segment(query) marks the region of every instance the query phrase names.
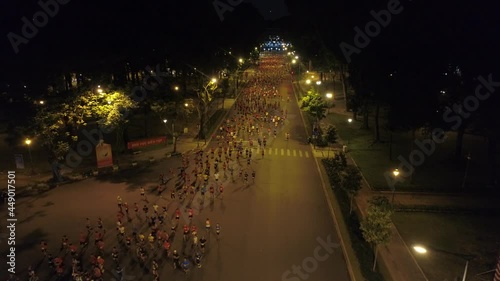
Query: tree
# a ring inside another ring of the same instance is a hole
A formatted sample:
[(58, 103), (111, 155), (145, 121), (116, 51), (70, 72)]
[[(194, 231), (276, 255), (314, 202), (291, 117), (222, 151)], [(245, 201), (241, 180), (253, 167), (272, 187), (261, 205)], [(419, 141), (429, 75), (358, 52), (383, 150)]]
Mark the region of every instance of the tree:
[[(191, 112), (192, 107), (187, 104), (181, 104), (179, 98), (175, 98), (174, 100), (157, 99), (150, 102), (151, 109), (156, 115), (159, 119), (160, 122), (164, 122), (163, 120), (171, 120), (169, 124), (172, 124), (171, 127), (170, 133), (173, 139), (173, 153), (176, 153), (177, 136), (175, 134), (174, 127), (174, 123), (179, 114), (183, 115), (187, 117)], [(167, 132), (169, 131), (169, 127), (166, 121), (165, 124)]]
[(342, 186), (344, 190), (348, 193), (350, 200), (350, 215), (352, 212), (352, 207), (353, 199), (358, 193), (361, 188), (361, 182), (362, 178), (359, 169), (355, 166), (350, 165), (345, 168), (344, 173), (342, 180)]
[(95, 103), (91, 98), (87, 96), (87, 92), (84, 91), (76, 95), (68, 92), (68, 97), (51, 103), (40, 108), (37, 112), (33, 120), (32, 129), (39, 138), (40, 143), (48, 150), (50, 158), (60, 159), (64, 157), (71, 147), (75, 146), (78, 140), (78, 130), (81, 126), (85, 126), (88, 119), (92, 117)]
[(64, 119), (64, 114), (60, 109), (59, 105), (58, 109), (54, 108), (45, 107), (37, 112), (32, 125), (33, 132), (38, 136), (38, 140), (42, 146), (49, 152), (49, 158), (54, 158), (59, 159), (65, 156), (69, 149), (71, 144), (77, 140), (71, 137), (70, 133), (65, 128)]
[(113, 90), (106, 93), (102, 93), (97, 95), (89, 91), (82, 96), (87, 102), (87, 104), (91, 106), (86, 114), (88, 114), (92, 117), (98, 119), (97, 124), (105, 129), (105, 131), (111, 131), (114, 129), (116, 133), (116, 140), (115, 149), (120, 152), (125, 149), (124, 134), (128, 121), (128, 116), (132, 109), (138, 108), (138, 103), (129, 96), (120, 91)]
[(208, 117), (208, 111), (218, 87), (216, 78), (212, 78), (206, 85), (199, 87), (196, 91), (198, 97), (196, 107), (199, 119), (199, 126), (198, 139), (205, 138), (205, 127)]
[(392, 213), (389, 202), (387, 198), (383, 197), (385, 199), (379, 198), (370, 201), (370, 205), (368, 208), (367, 215), (361, 223), (360, 229), (361, 229), (364, 239), (369, 243), (373, 245), (374, 249), (374, 261), (372, 270), (374, 271), (376, 267), (377, 258), (378, 252), (378, 246), (389, 242), (391, 237), (392, 232), (391, 228), (392, 226), (392, 222), (390, 217)]
[(307, 93), (307, 95), (302, 98), (301, 103), (301, 108), (307, 113), (314, 118), (319, 122), (322, 119), (326, 117), (327, 105), (325, 101), (316, 90), (313, 86)]
[[(330, 124), (327, 129), (325, 134), (324, 134), (323, 138), (327, 144), (333, 144), (337, 142), (337, 137), (338, 139), (336, 127)], [(327, 156), (329, 159), (329, 155), (330, 149), (328, 149), (328, 156)]]

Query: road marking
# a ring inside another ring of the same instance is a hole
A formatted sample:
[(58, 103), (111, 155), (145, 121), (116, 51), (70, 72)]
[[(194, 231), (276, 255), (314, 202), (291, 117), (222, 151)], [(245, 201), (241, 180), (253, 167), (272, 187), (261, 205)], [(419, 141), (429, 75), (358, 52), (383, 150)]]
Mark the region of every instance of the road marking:
[(284, 156), (284, 149), (282, 147), (281, 152), (281, 156)]
[(275, 148), (275, 154), (278, 155), (278, 148)]
[(309, 158), (309, 155), (307, 151), (305, 153), (305, 157), (308, 158)]
[(296, 150), (294, 148), (293, 152), (293, 156), (296, 157)]
[(272, 155), (272, 148), (269, 148), (269, 153), (267, 154)]
[(302, 152), (303, 151), (299, 150), (299, 156), (302, 157), (303, 157)]
[(291, 156), (291, 154), (289, 149), (287, 149), (287, 156)]

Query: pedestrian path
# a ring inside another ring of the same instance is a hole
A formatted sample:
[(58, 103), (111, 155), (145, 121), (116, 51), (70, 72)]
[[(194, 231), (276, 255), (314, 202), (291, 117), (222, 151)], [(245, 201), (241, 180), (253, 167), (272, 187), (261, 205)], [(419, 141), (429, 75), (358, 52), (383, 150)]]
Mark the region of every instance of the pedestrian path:
[[(310, 158), (310, 153), (307, 151), (302, 150), (298, 149), (278, 148), (266, 148), (264, 152), (268, 154), (266, 155), (280, 156), (287, 157), (306, 158)], [(253, 150), (259, 151), (260, 153), (260, 150), (254, 148)]]
[[(306, 158), (311, 158), (311, 154), (309, 151), (300, 149), (283, 148), (273, 147), (266, 147), (268, 148), (263, 148), (264, 150), (264, 155), (267, 156), (280, 156), (285, 157)], [(257, 147), (253, 147), (251, 148), (247, 147), (243, 149), (243, 154), (246, 149), (248, 149), (253, 153), (251, 154), (258, 158), (261, 154), (262, 148)], [(216, 148), (215, 150), (214, 148), (214, 155), (217, 155), (221, 149), (220, 148)], [(224, 153), (222, 148), (222, 154)]]

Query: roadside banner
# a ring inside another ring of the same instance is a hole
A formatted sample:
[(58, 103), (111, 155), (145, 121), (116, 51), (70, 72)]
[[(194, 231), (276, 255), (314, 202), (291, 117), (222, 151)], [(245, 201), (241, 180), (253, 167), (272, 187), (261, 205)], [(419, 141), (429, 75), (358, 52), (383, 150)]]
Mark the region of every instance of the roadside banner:
[(101, 168), (106, 167), (113, 166), (112, 151), (111, 144), (101, 143), (96, 146), (96, 150), (97, 168)]

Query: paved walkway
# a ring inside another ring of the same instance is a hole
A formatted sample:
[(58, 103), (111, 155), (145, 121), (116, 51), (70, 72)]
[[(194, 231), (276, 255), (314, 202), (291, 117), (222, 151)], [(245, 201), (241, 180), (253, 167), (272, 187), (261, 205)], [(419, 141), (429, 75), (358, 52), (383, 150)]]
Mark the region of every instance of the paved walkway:
[[(396, 192), (394, 199), (395, 205), (420, 208), (435, 207), (442, 209), (450, 208), (467, 210), (488, 209), (500, 209), (500, 205), (496, 204), (487, 196), (473, 195), (475, 198), (471, 201), (471, 195), (467, 194), (447, 194), (425, 193)], [(392, 237), (390, 243), (380, 248), (380, 257), (391, 276), (392, 280), (403, 281), (411, 281), (428, 280), (412, 254), (409, 247), (402, 238), (394, 224), (392, 226)], [(362, 188), (355, 200), (355, 204), (363, 217), (365, 216), (369, 200), (375, 196), (386, 196), (392, 200), (392, 192), (381, 192), (373, 190), (365, 178), (362, 183)], [(346, 111), (345, 104), (342, 96), (340, 100), (336, 100), (335, 107), (330, 108), (330, 112), (343, 115), (347, 117), (352, 117), (352, 112)], [(327, 157), (328, 153), (331, 157), (333, 154), (326, 149), (317, 148), (313, 154), (317, 157)], [(341, 144), (336, 146), (334, 150), (341, 150), (343, 141), (339, 140)], [(356, 165), (355, 160), (349, 156), (348, 163)], [(340, 82), (336, 82), (335, 90), (340, 90)], [(303, 90), (307, 86), (304, 82), (299, 84)], [(326, 84), (325, 87), (333, 87)]]
[[(173, 151), (173, 144), (165, 144), (164, 147), (157, 148), (145, 147), (138, 154), (118, 154), (113, 156), (113, 160), (114, 164), (119, 166), (119, 169), (125, 169), (132, 166), (132, 162), (136, 162), (140, 165), (152, 161), (158, 161), (162, 159), (170, 157)], [(197, 119), (181, 127), (187, 129), (187, 133), (182, 133), (179, 137), (176, 146), (177, 153), (186, 153), (200, 147), (203, 148), (210, 139), (208, 135), (206, 140), (200, 140), (196, 139), (197, 129)], [(52, 179), (52, 174), (49, 165), (46, 165), (45, 169), (35, 174), (31, 174), (28, 170), (20, 171), (16, 171), (16, 189), (19, 191), (28, 188), (35, 188), (37, 184), (42, 184), (48, 182)], [(71, 178), (79, 178), (83, 172), (96, 169), (96, 165), (81, 165), (74, 169), (63, 169), (61, 174)], [(226, 110), (231, 108), (234, 103), (235, 99), (225, 99), (224, 106)], [(7, 180), (7, 173), (0, 173), (0, 180), (6, 182)]]
[[(428, 280), (420, 267), (415, 260), (409, 249), (400, 235), (393, 223), (392, 225), (392, 238), (388, 244), (380, 247), (379, 254), (379, 258), (388, 270), (392, 280), (399, 281), (421, 281)], [(355, 199), (355, 203), (363, 218), (366, 215), (366, 211), (368, 207), (368, 201), (372, 198), (374, 194), (367, 181), (365, 179), (362, 183), (363, 186), (358, 195)], [(342, 102), (337, 102), (335, 107), (330, 110), (336, 113), (348, 115)], [(349, 157), (348, 160), (348, 164), (355, 164), (354, 160)], [(302, 83), (298, 84), (302, 87), (306, 85)], [(339, 143), (344, 143), (341, 139)], [(315, 156), (319, 156), (317, 152)]]

